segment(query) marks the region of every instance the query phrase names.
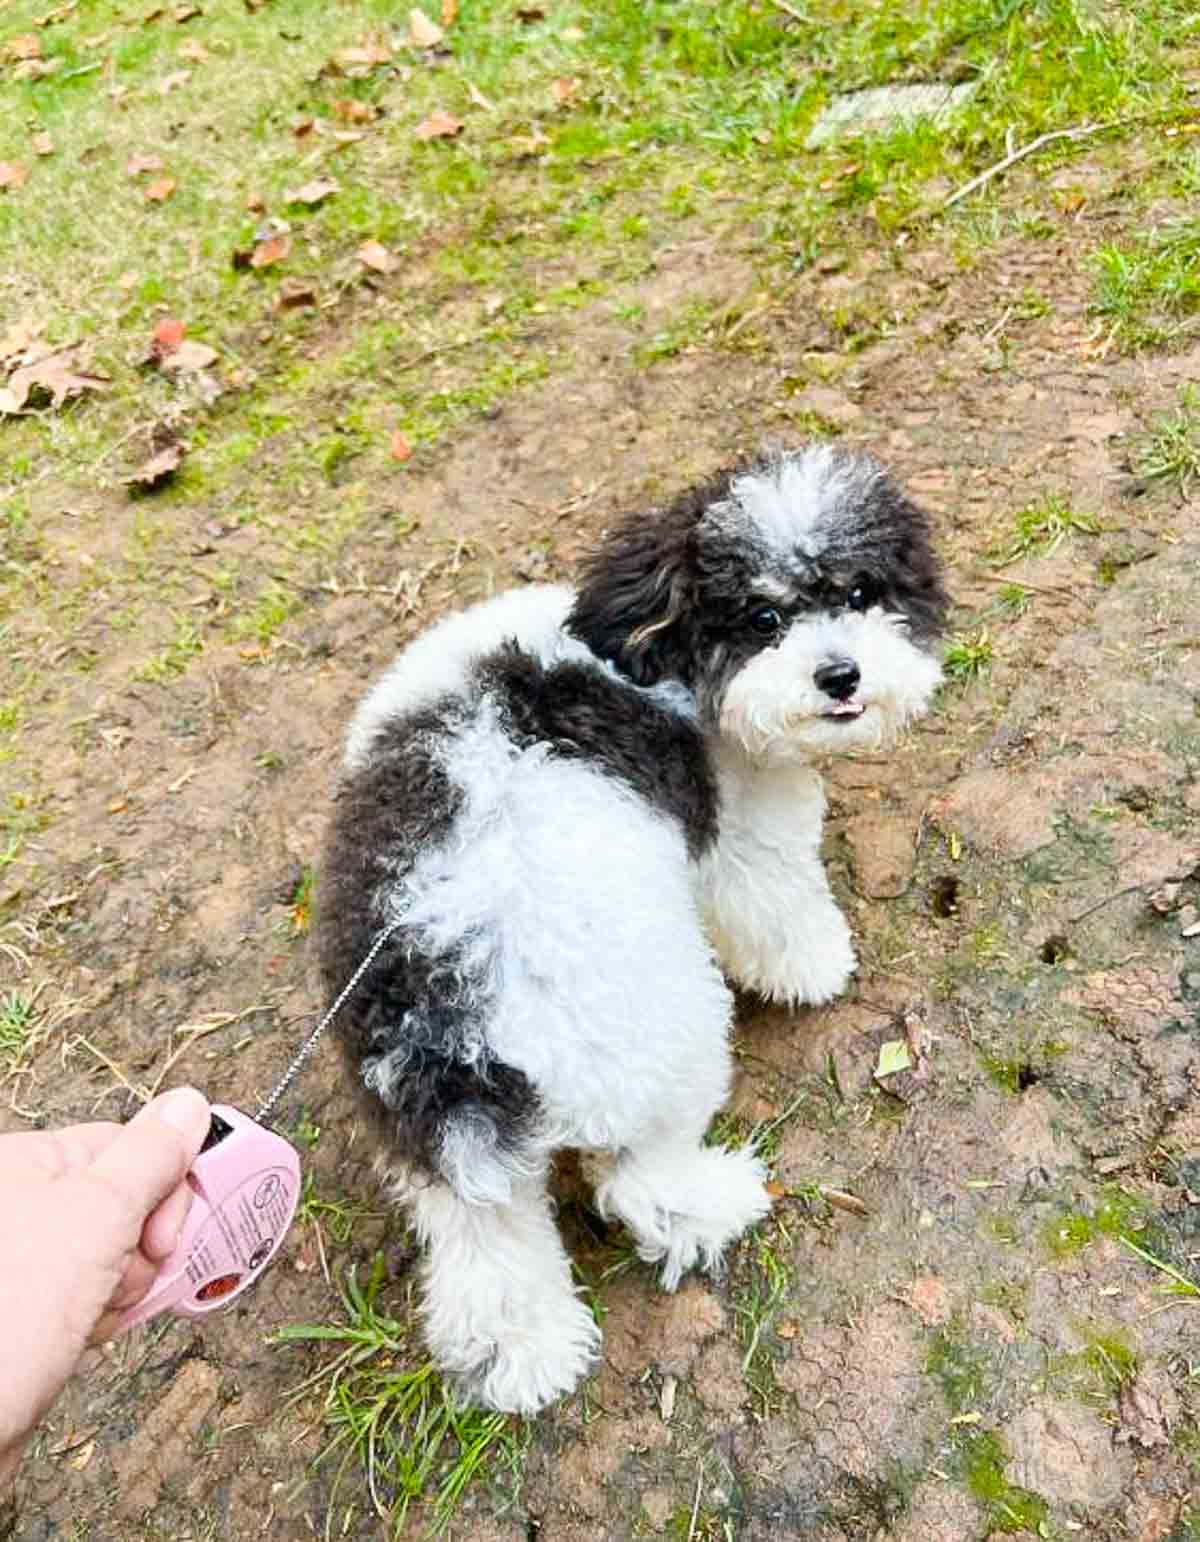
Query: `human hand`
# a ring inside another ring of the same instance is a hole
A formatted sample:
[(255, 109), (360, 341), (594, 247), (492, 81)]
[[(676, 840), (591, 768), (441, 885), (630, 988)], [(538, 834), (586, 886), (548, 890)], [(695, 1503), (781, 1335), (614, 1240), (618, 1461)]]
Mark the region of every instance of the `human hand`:
[(87, 1346), (113, 1334), (120, 1313), (142, 1299), (176, 1245), (192, 1199), (184, 1179), (209, 1129), (208, 1101), (192, 1088), (179, 1088), (155, 1098), (126, 1125), (93, 1122), (61, 1130), (0, 1136), (0, 1235), (4, 1244), (0, 1271), (0, 1484), (15, 1472), (25, 1440), (58, 1396)]

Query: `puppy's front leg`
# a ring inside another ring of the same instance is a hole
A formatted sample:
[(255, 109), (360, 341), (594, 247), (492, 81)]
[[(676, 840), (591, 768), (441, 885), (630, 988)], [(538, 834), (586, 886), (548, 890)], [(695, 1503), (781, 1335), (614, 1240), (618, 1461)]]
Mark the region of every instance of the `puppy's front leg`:
[(722, 811), (719, 840), (697, 865), (699, 897), (710, 941), (727, 975), (743, 987), (772, 1000), (795, 1005), (825, 1003), (843, 992), (857, 966), (849, 928), (831, 892), (819, 851), (825, 803), (818, 776), (805, 766), (769, 770), (727, 759), (721, 770)]

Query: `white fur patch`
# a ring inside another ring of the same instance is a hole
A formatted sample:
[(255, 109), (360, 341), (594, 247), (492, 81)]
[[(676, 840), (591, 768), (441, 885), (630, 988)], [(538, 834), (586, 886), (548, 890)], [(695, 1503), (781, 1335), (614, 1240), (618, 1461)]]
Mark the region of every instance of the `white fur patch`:
[(848, 457), (826, 444), (816, 444), (799, 453), (783, 456), (761, 471), (744, 474), (730, 484), (730, 502), (719, 504), (705, 517), (724, 529), (748, 530), (769, 548), (790, 558), (797, 550), (810, 557), (818, 556), (821, 544), (817, 536), (822, 526), (830, 523), (850, 495), (857, 501), (865, 498), (883, 472), (874, 462), (864, 457)]
[(401, 1176), (395, 1188), (412, 1215), (419, 1239), (427, 1247), (422, 1308), (427, 1342), (440, 1366), (453, 1378), (463, 1399), (507, 1412), (532, 1414), (572, 1390), (593, 1362), (601, 1339), (598, 1326), (577, 1293), (541, 1178), (517, 1186), (508, 1205), (467, 1205), (444, 1184), (419, 1185)]
[[(798, 759), (822, 752), (889, 745), (907, 723), (925, 710), (941, 678), (940, 664), (927, 652), (910, 641), (904, 619), (876, 607), (869, 611), (812, 616), (795, 621), (779, 645), (757, 654), (730, 682), (720, 708), (720, 731), (753, 757)], [(829, 717), (834, 701), (815, 684), (814, 671), (823, 664), (841, 658), (857, 664), (862, 678), (853, 698), (866, 708), (858, 718)]]
[(666, 1290), (675, 1290), (685, 1272), (696, 1267), (711, 1271), (719, 1267), (723, 1250), (747, 1228), (767, 1214), (772, 1202), (765, 1189), (766, 1165), (750, 1148), (731, 1150), (699, 1146), (686, 1141), (668, 1140), (622, 1155), (612, 1172), (596, 1189), (600, 1213), (620, 1217), (634, 1234), (642, 1260), (662, 1264), (661, 1283)]

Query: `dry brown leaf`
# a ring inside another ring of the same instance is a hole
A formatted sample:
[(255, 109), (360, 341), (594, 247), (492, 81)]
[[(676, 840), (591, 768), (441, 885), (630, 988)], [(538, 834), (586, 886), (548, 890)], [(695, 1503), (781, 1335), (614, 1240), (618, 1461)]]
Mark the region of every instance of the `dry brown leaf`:
[(495, 111), (494, 104), (472, 83), (468, 82), (468, 95), (471, 101), (476, 105), (487, 111)]
[(249, 194), (246, 200), (245, 206), (248, 211), (258, 213), (264, 212), (267, 206), (264, 198), (258, 194)]
[(564, 105), (571, 101), (578, 91), (582, 83), (579, 77), (557, 78), (551, 82), (551, 91), (558, 105)]
[(275, 309), (280, 310), (315, 306), (317, 302), (317, 291), (311, 283), (300, 279), (288, 278), (283, 281), (275, 301)]
[(160, 5), (152, 8), (145, 13), (142, 18), (142, 25), (149, 25), (161, 19), (165, 14), (165, 6)]
[(374, 106), (353, 98), (340, 98), (332, 101), (330, 105), (334, 117), (344, 123), (367, 123), (373, 121), (377, 114)]
[(9, 40), (4, 50), (7, 56), (15, 60), (32, 60), (40, 58), (42, 53), (41, 40), (34, 34), (28, 34), (15, 37)]
[(378, 67), (391, 61), (392, 51), (385, 37), (380, 32), (369, 36), (363, 45), (339, 50), (323, 69), (322, 73), (340, 74), (350, 78), (362, 78), (372, 73)]
[(431, 20), (420, 8), (414, 7), (409, 12), (409, 35), (407, 40), (410, 45), (421, 48), (435, 47), (442, 42), (444, 34), (443, 29)]
[(192, 74), (191, 70), (178, 70), (164, 77), (159, 83), (158, 89), (160, 94), (165, 96), (174, 90), (182, 87), (190, 81)]
[(461, 132), (464, 126), (462, 122), (445, 112), (439, 110), (416, 126), (414, 132), (417, 138), (427, 140), (443, 137), (455, 137)]
[(86, 390), (101, 390), (110, 383), (109, 377), (81, 369), (79, 365), (79, 346), (75, 345), (57, 351), (15, 371), (9, 379), (7, 387), (0, 391), (0, 415), (22, 412), (35, 389), (50, 395), (52, 407), (59, 408), (68, 398), (80, 395)]
[(162, 158), (156, 154), (150, 153), (133, 153), (126, 164), (126, 174), (130, 177), (135, 177), (147, 172), (162, 170), (164, 166)]
[(173, 439), (135, 470), (122, 477), (121, 481), (133, 490), (144, 492), (156, 490), (172, 478), (182, 463), (187, 450), (181, 441)]
[(173, 374), (195, 373), (208, 367), (216, 362), (219, 356), (216, 350), (209, 345), (191, 340), (182, 340), (179, 344), (161, 357), (160, 368), (164, 373)]
[(25, 320), (14, 324), (6, 335), (0, 339), (0, 363), (4, 363), (24, 353), (36, 339), (43, 329), (43, 323)]
[(516, 9), (515, 14), (517, 20), (524, 24), (529, 25), (545, 19), (546, 13), (541, 6), (523, 6)]
[(309, 116), (295, 121), (292, 125), (292, 132), (295, 137), (302, 138), (307, 136), (312, 133), (315, 127), (315, 120)]
[(77, 0), (68, 0), (68, 2), (53, 9), (34, 21), (34, 25), (40, 28), (45, 28), (64, 20), (72, 14), (77, 8)]
[(0, 161), (0, 189), (17, 189), (25, 185), (29, 176), (29, 169), (21, 164), (12, 162)]
[(392, 459), (398, 462), (405, 462), (413, 455), (413, 447), (401, 431), (397, 428), (391, 435), (389, 452)]
[(178, 48), (178, 56), (197, 64), (206, 62), (210, 56), (209, 50), (196, 39), (188, 39)]
[(358, 261), (371, 270), (384, 274), (392, 273), (399, 266), (398, 259), (381, 243), (375, 240), (368, 240), (359, 247), (356, 254)]
[(522, 157), (539, 154), (545, 150), (551, 143), (550, 139), (535, 126), (530, 134), (513, 136), (508, 142), (511, 149), (517, 156)]
[(143, 192), (144, 200), (152, 202), (164, 202), (172, 196), (177, 186), (175, 180), (169, 177), (162, 177), (155, 180), (147, 185)]
[(248, 260), (248, 266), (257, 269), (265, 268), (286, 257), (290, 251), (290, 237), (283, 235), (275, 235), (258, 242)]
[(297, 189), (285, 193), (285, 201), (291, 203), (300, 203), (311, 206), (317, 205), (340, 190), (338, 182), (330, 178), (320, 178), (309, 182)]
[(441, 20), (443, 28), (448, 28), (455, 22), (458, 12), (458, 0), (442, 0), (441, 11)]
[(35, 80), (44, 78), (56, 72), (62, 63), (61, 58), (56, 57), (48, 60), (39, 58), (22, 60), (13, 66), (12, 75), (13, 80)]
[(173, 13), (173, 20), (178, 24), (184, 24), (203, 15), (201, 8), (192, 4), (183, 4), (176, 7)]
[(31, 143), (34, 153), (40, 156), (48, 156), (54, 154), (55, 148), (51, 135), (46, 132), (41, 132), (32, 136)]

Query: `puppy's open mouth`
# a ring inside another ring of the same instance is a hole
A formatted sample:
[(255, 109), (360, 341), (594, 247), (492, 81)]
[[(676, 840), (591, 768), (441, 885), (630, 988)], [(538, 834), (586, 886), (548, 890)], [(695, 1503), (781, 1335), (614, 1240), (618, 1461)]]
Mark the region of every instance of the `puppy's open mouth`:
[(821, 714), (824, 719), (846, 721), (857, 719), (865, 712), (865, 703), (848, 701), (835, 703), (830, 709)]

